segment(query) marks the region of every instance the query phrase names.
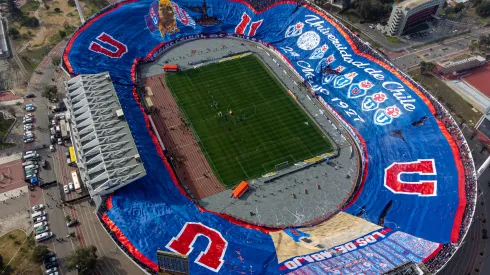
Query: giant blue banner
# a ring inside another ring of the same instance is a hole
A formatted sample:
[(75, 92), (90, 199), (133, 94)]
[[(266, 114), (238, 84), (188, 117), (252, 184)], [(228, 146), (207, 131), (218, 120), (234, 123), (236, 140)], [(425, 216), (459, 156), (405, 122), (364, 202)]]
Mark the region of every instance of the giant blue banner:
[[(445, 243), (457, 241), (464, 207), (464, 178), (456, 146), (443, 126), (434, 116), (434, 111), (428, 100), (406, 79), (386, 64), (357, 50), (368, 46), (351, 39), (346, 32), (330, 18), (309, 6), (286, 2), (258, 11), (246, 2), (211, 0), (205, 2), (206, 17), (202, 13), (203, 2), (191, 0), (159, 1), (142, 0), (123, 2), (91, 19), (72, 36), (63, 56), (64, 65), (70, 73), (85, 74), (109, 71), (120, 100), (142, 159), (148, 172), (147, 176), (117, 191), (110, 200), (110, 207), (103, 219), (118, 236), (125, 236), (130, 253), (155, 270), (157, 248), (190, 255), (192, 274), (215, 272), (226, 274), (236, 273), (271, 274), (280, 273), (272, 239), (266, 232), (202, 211), (186, 198), (175, 184), (171, 174), (148, 131), (146, 117), (133, 97), (134, 65), (139, 59), (153, 59), (166, 44), (184, 37), (199, 38), (207, 34), (233, 35), (262, 43), (273, 50), (298, 73), (302, 80), (357, 131), (361, 147), (365, 152), (365, 171), (360, 191), (344, 211), (354, 215), (361, 213), (363, 218), (377, 224), (385, 208), (384, 225), (432, 242)], [(205, 232), (207, 238), (199, 238), (197, 232)], [(208, 245), (211, 239), (220, 244), (215, 246)], [(215, 250), (214, 257), (205, 252), (210, 249)]]

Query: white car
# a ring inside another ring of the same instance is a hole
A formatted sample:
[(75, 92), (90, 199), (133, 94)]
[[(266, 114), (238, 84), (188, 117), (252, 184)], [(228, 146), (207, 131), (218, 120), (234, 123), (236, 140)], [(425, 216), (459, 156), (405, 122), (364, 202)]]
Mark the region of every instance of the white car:
[(36, 205), (32, 207), (32, 211), (38, 211), (44, 209), (44, 205), (43, 204), (40, 204)]
[(46, 226), (49, 224), (45, 221), (43, 222), (37, 223), (32, 226), (35, 228), (37, 228), (42, 226)]
[(64, 185), (63, 187), (65, 195), (66, 193), (67, 195), (70, 191), (68, 187), (68, 185)]
[(54, 145), (50, 145), (50, 147), (49, 147), (51, 152), (54, 152), (55, 150), (55, 149)]
[(27, 131), (28, 130), (32, 130), (33, 127), (32, 124), (25, 124), (24, 126), (24, 130)]
[(34, 141), (34, 139), (32, 138), (26, 138), (28, 139), (24, 139), (24, 143), (29, 143)]
[(51, 232), (46, 232), (35, 236), (36, 241), (43, 241), (47, 239), (48, 239), (53, 236), (53, 233)]
[(62, 139), (60, 138), (59, 137), (57, 141), (58, 145), (62, 145)]
[(47, 221), (47, 217), (46, 216), (42, 216), (40, 217), (39, 217), (35, 219), (34, 218), (34, 223), (37, 223)]
[(70, 190), (72, 191), (76, 191), (75, 190), (74, 184), (70, 182), (68, 185)]
[(35, 111), (35, 107), (28, 107), (27, 106), (26, 111), (32, 112), (30, 111)]
[(23, 120), (23, 124), (33, 123), (31, 122), (33, 121), (32, 118), (24, 118)]
[(52, 274), (57, 271), (57, 267), (54, 267), (46, 270), (46, 274)]

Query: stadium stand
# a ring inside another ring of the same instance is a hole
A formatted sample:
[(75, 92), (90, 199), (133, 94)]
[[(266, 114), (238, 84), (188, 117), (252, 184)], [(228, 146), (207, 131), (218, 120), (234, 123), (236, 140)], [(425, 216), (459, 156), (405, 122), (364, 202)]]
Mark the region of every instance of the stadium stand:
[[(384, 62), (410, 82), (416, 89), (425, 95), (433, 106), (435, 111), (435, 117), (440, 120), (449, 133), (453, 141), (457, 144), (464, 170), (466, 203), (459, 232), (459, 239), (455, 242), (442, 245), (424, 240), (399, 231), (383, 231), (388, 237), (361, 250), (361, 249), (340, 255), (334, 259), (339, 258), (342, 264), (332, 260), (324, 260), (317, 262), (313, 262), (296, 270), (291, 274), (304, 274), (300, 272), (315, 271), (326, 268), (330, 270), (342, 270), (347, 263), (350, 269), (355, 268), (364, 271), (363, 267), (375, 272), (392, 272), (386, 274), (412, 274), (410, 273), (393, 273), (397, 267), (398, 272), (410, 272), (407, 261), (424, 262), (429, 272), (436, 272), (442, 268), (454, 254), (461, 244), (467, 232), (473, 218), (475, 209), (477, 189), (476, 172), (469, 147), (458, 125), (445, 108), (426, 90), (403, 72), (399, 70), (379, 53), (361, 40), (334, 18), (330, 17), (349, 37), (360, 51)], [(112, 209), (112, 197), (108, 197), (98, 209), (98, 214), (107, 230), (125, 252), (150, 273), (154, 273), (155, 267), (150, 261), (146, 261), (143, 254), (132, 246), (130, 242), (106, 213)], [(254, 6), (264, 8), (279, 2), (277, 1), (248, 1), (255, 2)], [(362, 148), (360, 139), (354, 130), (346, 123), (346, 128), (357, 141), (358, 147)], [(74, 72), (68, 61), (66, 50), (63, 58), (65, 69), (69, 72)], [(111, 9), (119, 7), (125, 2), (121, 2), (108, 7), (96, 14), (94, 18)], [(306, 3), (298, 0), (298, 8)], [(385, 262), (387, 258), (394, 260), (390, 263)], [(314, 6), (311, 2), (307, 4)]]

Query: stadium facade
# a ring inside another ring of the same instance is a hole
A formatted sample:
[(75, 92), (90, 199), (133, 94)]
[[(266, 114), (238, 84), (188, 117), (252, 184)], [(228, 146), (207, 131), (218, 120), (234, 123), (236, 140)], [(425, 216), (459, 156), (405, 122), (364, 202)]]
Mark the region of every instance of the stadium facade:
[(70, 125), (73, 143), (75, 149), (77, 166), (81, 176), (82, 182), (86, 187), (92, 197), (108, 194), (146, 175), (146, 172), (142, 164), (128, 125), (126, 121), (111, 79), (108, 73), (79, 75), (65, 82), (65, 89), (67, 93), (68, 110), (70, 114)]
[(444, 4), (446, 0), (405, 0), (393, 5), (393, 7), (388, 23), (387, 27), (387, 31), (388, 35), (395, 36), (402, 35), (406, 31), (412, 27), (425, 21), (432, 18), (437, 15)]
[[(99, 213), (101, 221), (125, 252), (144, 268), (153, 273), (158, 271), (157, 249), (187, 255), (191, 274), (240, 274), (249, 272), (266, 274), (343, 273), (367, 273), (382, 274), (408, 262), (423, 263), (432, 273), (442, 268), (462, 242), (472, 221), (476, 199), (476, 177), (470, 151), (456, 123), (445, 109), (420, 86), (330, 16), (316, 7), (306, 3), (286, 2), (262, 7), (263, 2), (238, 0), (228, 2), (208, 0), (205, 5), (200, 1), (156, 1), (143, 0), (121, 2), (103, 10), (78, 29), (71, 38), (63, 54), (63, 67), (71, 74), (84, 74), (108, 71), (115, 81), (114, 86), (143, 163), (148, 173), (143, 177), (106, 197)], [(226, 37), (244, 39), (256, 43), (289, 70), (318, 96), (316, 100), (343, 126), (342, 130), (354, 140), (362, 156), (362, 179), (355, 194), (344, 208), (333, 218), (308, 228), (271, 228), (266, 225), (250, 224), (221, 213), (210, 212), (194, 204), (180, 186), (150, 125), (147, 114), (143, 111), (135, 85), (138, 77), (136, 69), (139, 62), (151, 62), (173, 46), (188, 40)], [(334, 69), (340, 74), (322, 74), (326, 65)]]

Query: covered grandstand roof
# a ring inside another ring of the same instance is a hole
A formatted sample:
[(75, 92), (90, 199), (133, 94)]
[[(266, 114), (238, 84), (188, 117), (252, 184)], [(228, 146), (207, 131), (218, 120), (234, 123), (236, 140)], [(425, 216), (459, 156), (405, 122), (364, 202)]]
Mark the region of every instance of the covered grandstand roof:
[(67, 94), (68, 108), (71, 114), (71, 124), (73, 136), (73, 141), (77, 155), (77, 162), (82, 180), (89, 190), (91, 196), (109, 193), (145, 175), (146, 171), (141, 161), (127, 122), (125, 121), (123, 112), (109, 74), (107, 72), (91, 75), (79, 75), (64, 83)]

